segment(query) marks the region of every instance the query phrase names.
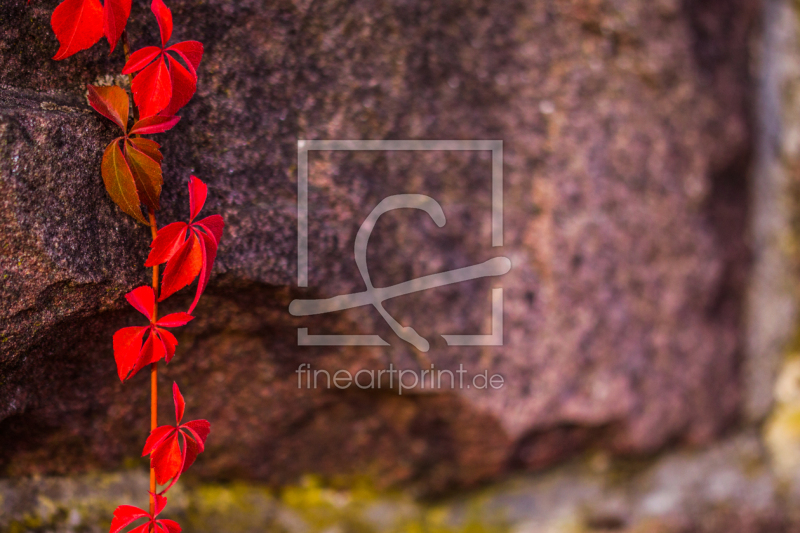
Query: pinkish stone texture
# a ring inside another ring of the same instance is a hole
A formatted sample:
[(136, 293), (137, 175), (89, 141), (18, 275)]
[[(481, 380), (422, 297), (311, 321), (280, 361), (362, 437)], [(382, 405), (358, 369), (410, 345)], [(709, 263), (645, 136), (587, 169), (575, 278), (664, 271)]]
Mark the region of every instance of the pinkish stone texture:
[[(211, 185), (207, 212), (220, 212), (228, 223), (213, 281), (193, 323), (181, 333), (178, 358), (162, 374), (162, 392), (176, 379), (188, 398), (188, 416), (210, 418), (214, 430), (195, 472), (210, 478), (244, 477), (282, 484), (304, 473), (369, 476), (384, 484), (411, 483), (433, 493), (499, 476), (511, 469), (546, 467), (591, 445), (621, 454), (643, 454), (677, 443), (707, 443), (736, 420), (740, 404), (740, 304), (746, 265), (747, 166), (751, 148), (747, 47), (756, 2), (574, 0), (523, 2), (288, 2), (172, 1), (177, 39), (199, 39), (206, 45), (198, 93), (175, 130), (163, 136), (166, 181), (160, 223), (186, 216), (186, 180), (191, 171)], [(114, 329), (138, 320), (121, 296), (148, 278), (143, 267), (149, 233), (119, 212), (103, 191), (98, 163), (113, 128), (86, 106), (82, 87), (120, 69), (124, 59), (101, 46), (58, 64), (48, 59), (57, 47), (47, 23), (55, 1), (0, 0), (0, 471), (7, 475), (117, 467), (139, 451), (147, 426), (145, 376), (121, 386), (115, 376), (110, 340)], [(389, 312), (433, 342), (424, 357), (395, 337), (371, 308), (302, 321), (287, 314), (288, 302), (299, 296), (325, 297), (364, 289), (352, 258), (353, 236), (369, 210), (387, 194), (428, 193), (442, 204), (449, 223), (440, 229), (419, 212), (390, 213), (380, 220), (370, 244), (369, 262), (376, 287), (476, 263), (502, 253), (514, 266), (502, 280), (505, 302), (504, 347), (455, 349), (444, 346), (440, 333), (488, 333), (489, 279), (387, 301)], [(298, 139), (500, 139), (504, 141), (505, 246), (490, 248), (490, 162), (485, 153), (312, 153), (310, 160), (310, 289), (296, 289), (296, 143)], [(499, 391), (359, 391), (298, 390), (295, 371), (300, 362), (327, 369), (383, 368), (391, 362), (404, 368), (465, 368), (503, 374), (507, 383)], [(319, 333), (380, 333), (392, 348), (299, 348), (296, 339), (298, 325)], [(138, 3), (130, 30), (137, 47), (154, 42), (154, 23)], [(177, 309), (188, 303), (188, 294), (169, 303)], [(166, 392), (161, 416), (171, 417)]]

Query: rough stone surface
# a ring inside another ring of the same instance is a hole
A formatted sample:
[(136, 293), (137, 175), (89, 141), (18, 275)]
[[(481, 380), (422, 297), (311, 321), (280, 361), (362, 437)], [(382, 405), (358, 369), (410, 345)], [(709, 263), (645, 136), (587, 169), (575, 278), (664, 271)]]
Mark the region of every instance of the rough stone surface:
[[(197, 38), (206, 44), (198, 93), (175, 130), (162, 136), (166, 178), (161, 223), (186, 216), (186, 179), (192, 171), (211, 185), (207, 212), (220, 212), (227, 224), (215, 275), (194, 322), (180, 334), (179, 356), (162, 374), (162, 389), (177, 379), (188, 398), (190, 416), (209, 418), (214, 428), (208, 450), (195, 469), (200, 476), (288, 482), (305, 473), (370, 477), (382, 484), (413, 483), (430, 492), (477, 483), (516, 468), (541, 468), (593, 444), (614, 454), (647, 454), (674, 443), (707, 443), (735, 421), (740, 405), (740, 305), (746, 269), (747, 166), (752, 146), (748, 117), (748, 41), (757, 1), (573, 0), (530, 2), (352, 2), (172, 1), (177, 39)], [(87, 108), (83, 85), (111, 81), (123, 62), (120, 52), (109, 57), (104, 44), (59, 64), (48, 59), (57, 49), (47, 21), (56, 1), (0, 0), (0, 451), (0, 472), (15, 475), (113, 468), (138, 454), (147, 421), (146, 376), (121, 386), (115, 378), (110, 339), (116, 328), (141, 320), (124, 305), (123, 293), (144, 282), (148, 232), (118, 211), (104, 193), (99, 173), (100, 150), (113, 134), (111, 126)], [(382, 197), (400, 192), (428, 193), (441, 202), (449, 222), (441, 229), (418, 213), (393, 213), (380, 220), (368, 255), (376, 287), (479, 262), (501, 253), (512, 259), (513, 270), (502, 279), (505, 303), (504, 347), (485, 349), (448, 349), (438, 334), (488, 332), (489, 279), (389, 301), (386, 309), (433, 342), (425, 357), (397, 339), (372, 310), (363, 309), (312, 320), (294, 319), (286, 308), (298, 296), (325, 297), (364, 289), (352, 258), (352, 240), (363, 218)], [(313, 153), (310, 159), (310, 289), (296, 289), (296, 140), (301, 139), (500, 139), (504, 140), (505, 247), (490, 248), (490, 163), (485, 153)], [(295, 370), (301, 362), (328, 369), (384, 368), (390, 362), (404, 368), (465, 368), (503, 374), (507, 383), (499, 391), (360, 391), (298, 390)], [(295, 341), (299, 325), (318, 333), (379, 333), (393, 345), (388, 349), (300, 349)], [(136, 47), (155, 42), (153, 20), (138, 1), (130, 30)], [(184, 294), (166, 304), (180, 310), (190, 299)]]

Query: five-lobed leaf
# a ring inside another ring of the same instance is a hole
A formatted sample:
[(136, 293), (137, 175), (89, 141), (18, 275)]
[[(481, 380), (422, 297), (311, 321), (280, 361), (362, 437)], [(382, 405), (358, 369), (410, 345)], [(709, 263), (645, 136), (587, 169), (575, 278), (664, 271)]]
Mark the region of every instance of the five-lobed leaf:
[(167, 503), (167, 498), (163, 495), (150, 492), (153, 498), (154, 510), (152, 514), (148, 512), (131, 505), (121, 505), (114, 511), (109, 533), (119, 533), (125, 528), (142, 519), (147, 519), (146, 522), (128, 531), (128, 533), (181, 533), (181, 526), (175, 521), (167, 519), (157, 519), (158, 515), (162, 512)]
[[(129, 101), (127, 93), (119, 86), (99, 87), (87, 85), (89, 103), (98, 112), (119, 126), (125, 135), (116, 139), (107, 147), (101, 168), (104, 181), (111, 197), (123, 210), (141, 222), (147, 224), (139, 204), (142, 203), (152, 210), (160, 209), (159, 199), (163, 181), (161, 166), (162, 157), (158, 144), (151, 140), (130, 136), (136, 135), (162, 133), (169, 130), (179, 122), (180, 117), (172, 116), (154, 116), (137, 121), (127, 133), (127, 127), (129, 111)], [(122, 158), (119, 157), (119, 140), (123, 140)], [(138, 202), (130, 192), (135, 188)]]
[(136, 326), (119, 329), (114, 336), (114, 355), (120, 380), (125, 381), (133, 376), (146, 366), (162, 359), (169, 363), (174, 355), (178, 343), (176, 338), (164, 328), (171, 328), (183, 326), (194, 318), (187, 313), (176, 313), (165, 316), (158, 320), (155, 319), (155, 294), (152, 288), (148, 286), (142, 286), (125, 295), (130, 304), (145, 316), (151, 323), (146, 326)]
[(189, 309), (190, 314), (196, 306), (208, 283), (224, 228), (224, 223), (220, 215), (212, 215), (198, 221), (194, 221), (203, 207), (207, 197), (207, 186), (195, 176), (191, 176), (189, 182), (190, 216), (189, 223), (177, 222), (161, 228), (151, 244), (151, 251), (144, 266), (150, 267), (166, 262), (159, 301), (162, 301), (199, 278), (195, 297)]
[[(173, 28), (172, 13), (161, 0), (152, 0), (151, 8), (159, 26), (161, 38), (161, 47), (149, 46), (136, 51), (130, 57), (123, 69), (123, 74), (132, 74), (138, 72), (133, 81), (132, 87), (134, 100), (139, 108), (141, 116), (146, 118), (158, 114), (173, 115), (190, 101), (196, 91), (197, 79), (197, 72), (203, 53), (203, 45), (196, 41), (186, 41), (167, 47)], [(187, 65), (182, 65), (177, 58), (182, 59)]]
[(153, 429), (144, 446), (142, 456), (151, 455), (151, 468), (155, 469), (156, 483), (164, 484), (172, 480), (162, 493), (170, 489), (179, 478), (194, 462), (198, 454), (204, 450), (206, 440), (210, 432), (210, 424), (205, 420), (198, 420), (182, 423), (185, 409), (185, 401), (176, 383), (173, 383), (173, 398), (175, 406), (176, 422), (175, 426), (161, 426)]

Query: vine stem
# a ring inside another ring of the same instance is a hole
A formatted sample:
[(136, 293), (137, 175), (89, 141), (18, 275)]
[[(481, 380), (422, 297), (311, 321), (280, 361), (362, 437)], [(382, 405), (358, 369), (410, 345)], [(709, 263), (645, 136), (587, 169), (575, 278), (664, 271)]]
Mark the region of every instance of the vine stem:
[[(157, 410), (158, 412), (157, 393), (158, 371), (157, 362), (151, 364), (150, 381), (150, 387), (151, 399), (150, 406), (151, 410), (150, 425), (151, 432), (156, 428), (158, 423)], [(159, 273), (159, 266), (155, 265), (152, 269), (152, 286), (155, 296), (156, 301), (154, 305), (153, 316), (152, 320), (154, 324), (158, 318)], [(153, 515), (155, 511), (155, 494), (157, 489), (155, 471), (151, 466), (149, 481), (150, 499), (149, 506), (150, 514)], [(127, 29), (124, 29), (122, 35), (123, 50), (126, 62), (130, 59), (131, 51)], [(154, 210), (148, 209), (152, 240), (156, 239), (158, 229)], [(138, 110), (134, 104), (133, 110), (135, 120), (138, 115)], [(132, 75), (127, 75), (132, 88), (133, 79)], [(155, 533), (151, 527), (150, 532)]]
[[(158, 363), (156, 362), (151, 365), (150, 381), (151, 387), (151, 433), (157, 426), (157, 413), (158, 409), (157, 398)], [(159, 274), (159, 266), (155, 265), (152, 269), (152, 285), (155, 296), (156, 295), (153, 314), (153, 322), (157, 322), (158, 316)], [(155, 471), (151, 466), (150, 471), (150, 510), (151, 516), (155, 511), (155, 502), (156, 482)], [(155, 240), (157, 235), (157, 224), (154, 210), (148, 210), (152, 239)]]

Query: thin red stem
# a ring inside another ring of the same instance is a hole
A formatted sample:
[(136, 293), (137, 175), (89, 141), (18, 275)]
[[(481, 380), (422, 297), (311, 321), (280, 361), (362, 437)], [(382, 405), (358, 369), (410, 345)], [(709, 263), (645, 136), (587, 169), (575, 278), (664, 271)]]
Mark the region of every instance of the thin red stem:
[[(157, 426), (157, 412), (158, 408), (157, 401), (157, 389), (158, 367), (156, 362), (151, 365), (151, 433)], [(154, 306), (153, 317), (153, 322), (157, 321), (158, 315), (159, 273), (159, 266), (155, 265), (152, 271), (152, 284), (153, 290), (156, 296), (156, 302)], [(150, 471), (150, 510), (151, 516), (155, 511), (155, 502), (156, 482), (155, 471), (151, 466)], [(149, 210), (149, 217), (152, 239), (155, 240), (157, 233), (157, 224), (154, 210)]]
[[(151, 433), (157, 426), (157, 413), (158, 409), (157, 398), (158, 367), (156, 362), (151, 365), (150, 381), (151, 397)], [(152, 271), (152, 287), (156, 297), (156, 301), (153, 312), (153, 324), (157, 321), (158, 316), (159, 272), (159, 268), (157, 264)], [(151, 466), (150, 473), (149, 488), (151, 493), (149, 510), (152, 516), (155, 511), (155, 499), (154, 495), (157, 489), (155, 471)], [(131, 52), (127, 29), (122, 34), (123, 51), (125, 56), (126, 62), (130, 59)], [(154, 211), (149, 209), (149, 219), (152, 239), (155, 240), (158, 229)], [(136, 119), (139, 110), (134, 105), (134, 119)], [(132, 87), (133, 76), (129, 75), (129, 80)], [(149, 530), (154, 533), (152, 528)]]

